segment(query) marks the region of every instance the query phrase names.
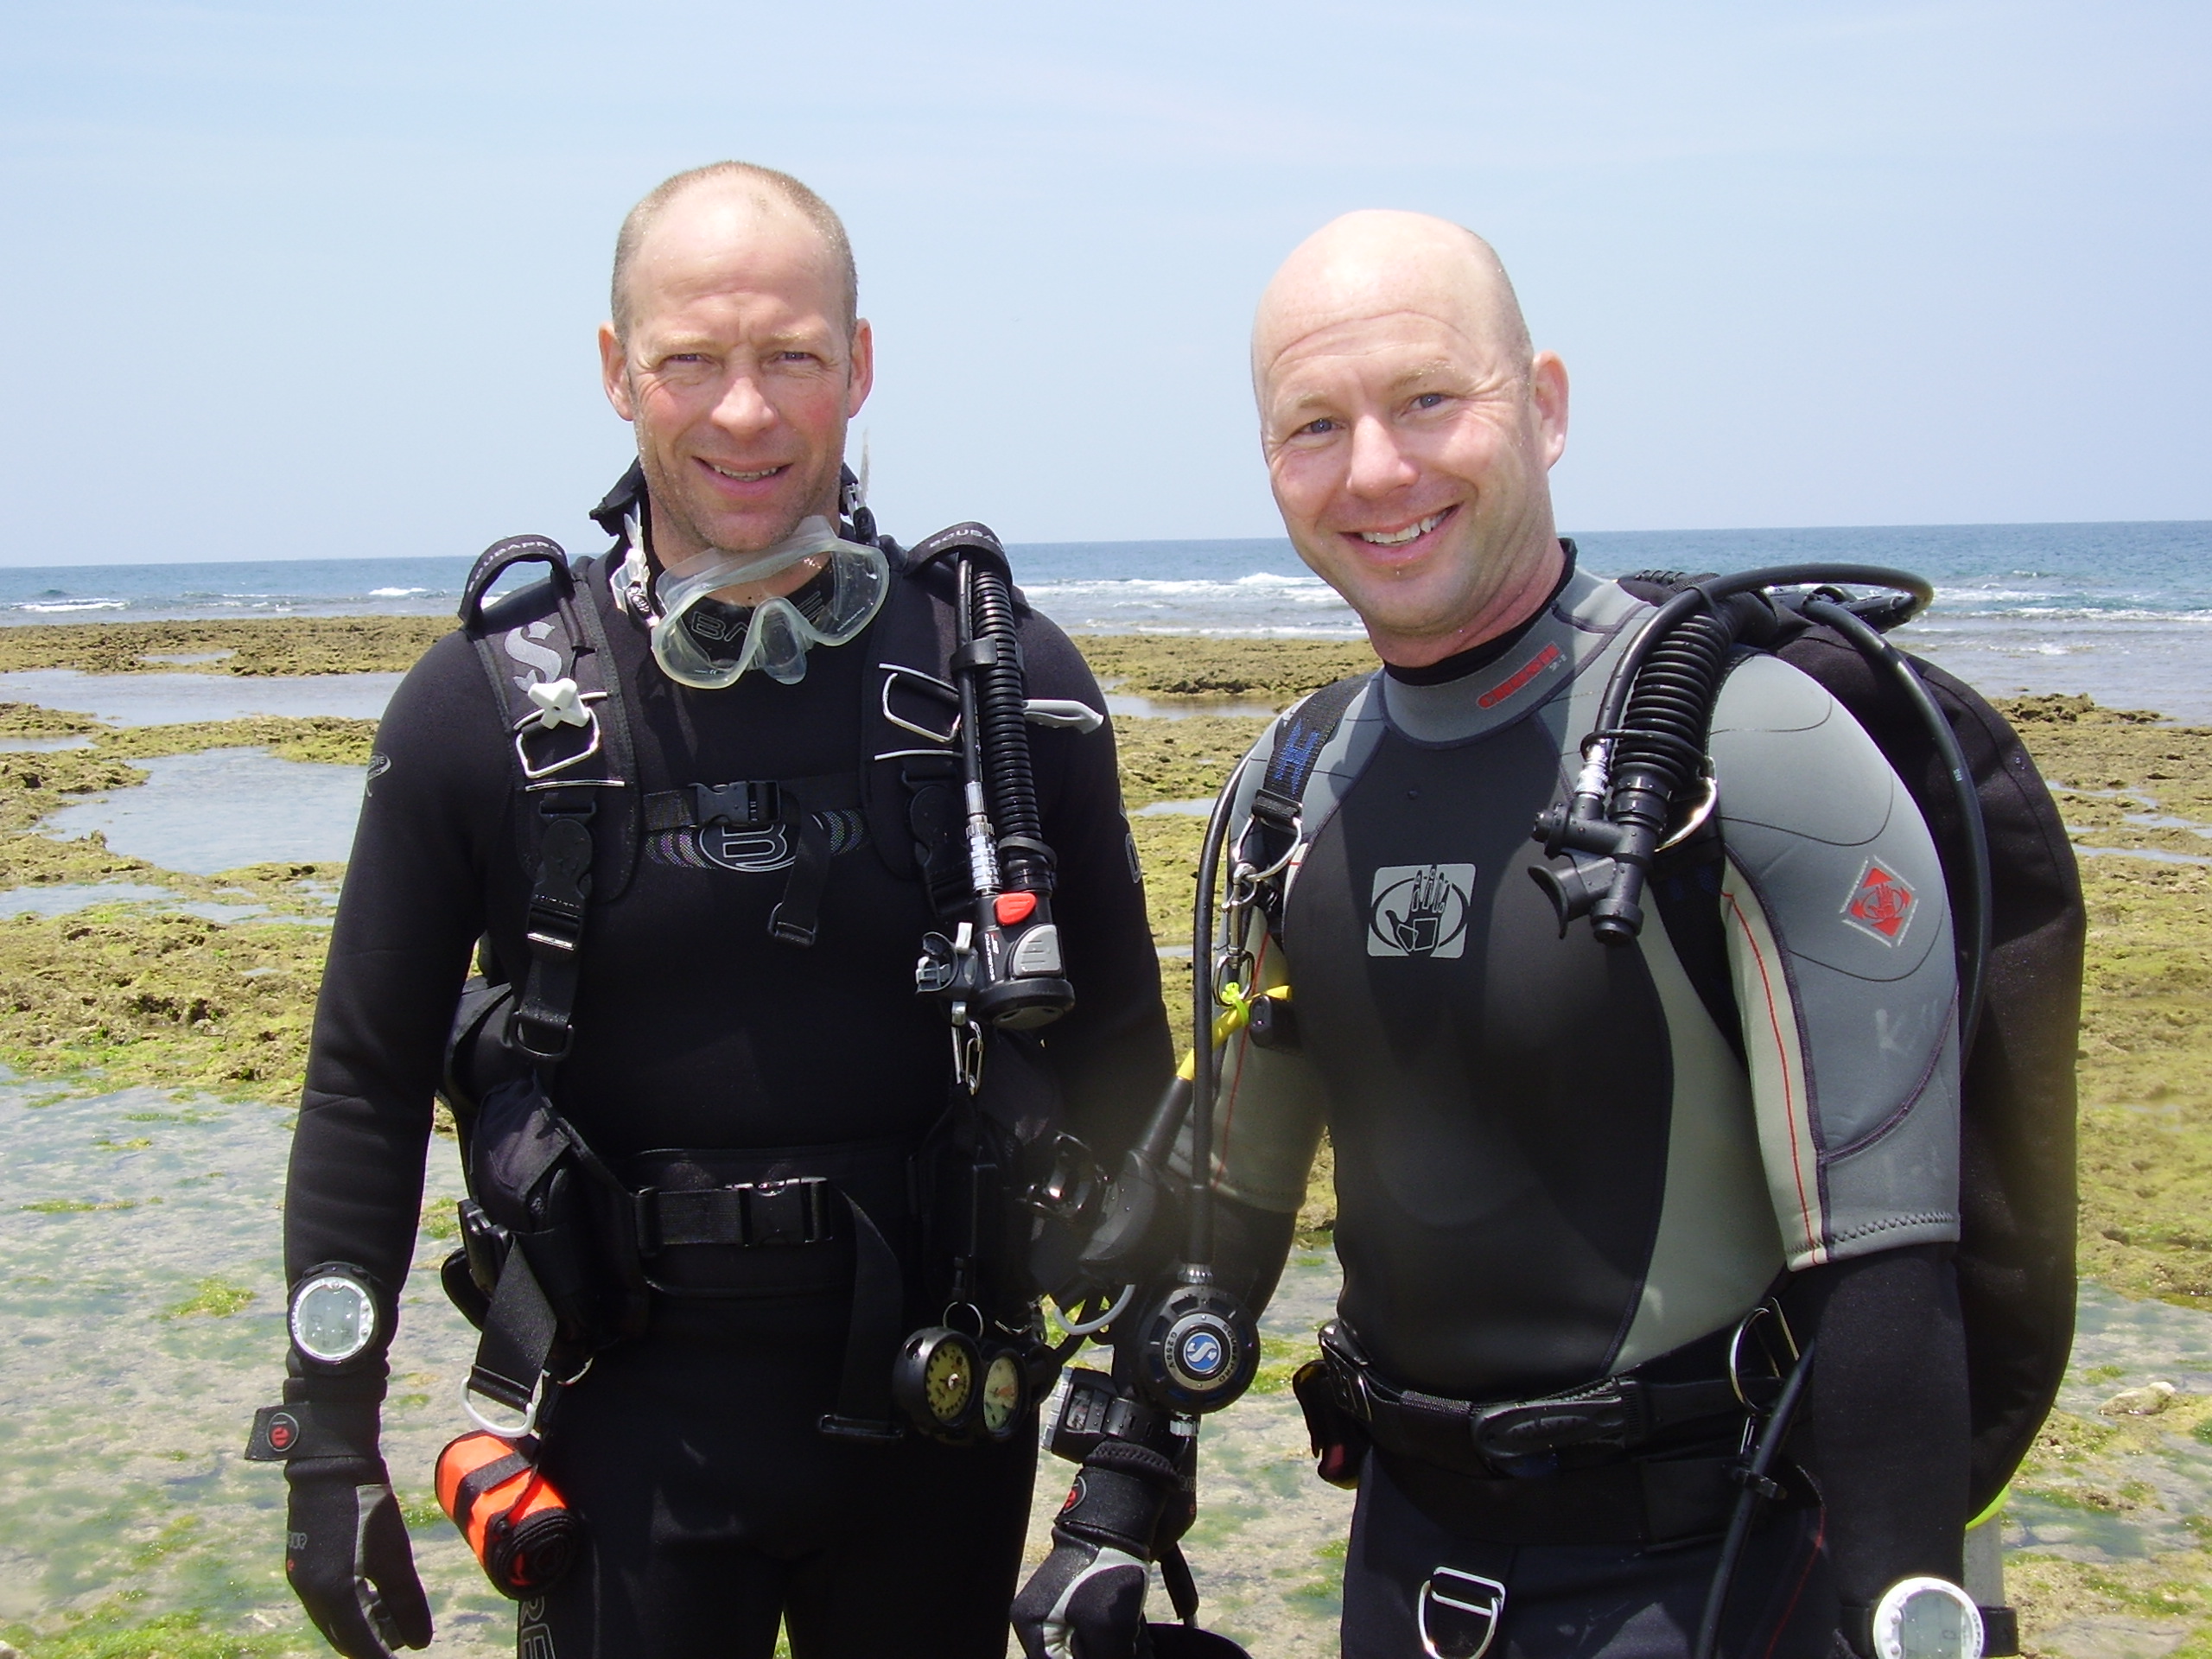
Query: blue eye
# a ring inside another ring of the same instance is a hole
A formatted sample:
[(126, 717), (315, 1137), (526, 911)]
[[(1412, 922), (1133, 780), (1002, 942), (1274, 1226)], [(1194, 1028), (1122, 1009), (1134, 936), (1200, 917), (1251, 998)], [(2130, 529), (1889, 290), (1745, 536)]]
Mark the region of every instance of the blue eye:
[(1294, 435), (1319, 435), (1337, 429), (1338, 424), (1332, 417), (1320, 417), (1298, 429)]

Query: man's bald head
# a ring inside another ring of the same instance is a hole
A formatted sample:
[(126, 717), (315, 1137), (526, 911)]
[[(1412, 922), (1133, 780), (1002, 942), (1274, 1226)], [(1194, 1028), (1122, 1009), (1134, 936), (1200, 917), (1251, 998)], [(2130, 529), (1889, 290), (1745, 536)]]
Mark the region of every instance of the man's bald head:
[(849, 340), (857, 321), (857, 276), (850, 245), (841, 219), (824, 200), (801, 181), (785, 173), (741, 162), (726, 161), (679, 173), (665, 181), (632, 207), (618, 233), (611, 283), (611, 314), (617, 340), (627, 340), (634, 320), (632, 272), (656, 224), (678, 200), (709, 193), (723, 197), (729, 205), (757, 216), (791, 214), (805, 221), (820, 238), (823, 257), (838, 283), (842, 299), (842, 321)]
[(1556, 354), (1534, 353), (1513, 289), (1492, 248), (1464, 228), (1424, 214), (1363, 211), (1333, 220), (1295, 250), (1264, 292), (1255, 322), (1252, 364), (1263, 453), (1286, 529), (1303, 560), (1352, 604), (1385, 661), (1408, 668), (1429, 664), (1510, 630), (1543, 603), (1563, 565), (1554, 527), (1547, 473), (1565, 448), (1568, 385)]
[(1410, 310), (1446, 322), (1472, 339), (1491, 344), (1518, 370), (1525, 370), (1533, 355), (1531, 340), (1512, 286), (1497, 253), (1486, 241), (1462, 226), (1429, 215), (1394, 210), (1363, 210), (1345, 214), (1321, 228), (1294, 251), (1263, 292), (1255, 319), (1251, 348), (1255, 389), (1264, 404), (1266, 379), (1284, 349), (1332, 325)]

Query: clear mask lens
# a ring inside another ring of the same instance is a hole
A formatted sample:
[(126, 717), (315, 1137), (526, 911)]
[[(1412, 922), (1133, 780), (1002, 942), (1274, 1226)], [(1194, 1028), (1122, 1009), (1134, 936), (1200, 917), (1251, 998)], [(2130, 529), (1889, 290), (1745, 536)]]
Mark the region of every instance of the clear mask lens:
[[(810, 517), (783, 543), (753, 555), (714, 554), (703, 565), (662, 584), (660, 616), (652, 625), (651, 644), (655, 658), (670, 678), (696, 689), (727, 688), (755, 665), (782, 683), (795, 683), (805, 677), (807, 652), (815, 645), (840, 646), (858, 635), (873, 619), (888, 593), (889, 564), (879, 549), (842, 539), (825, 518)], [(810, 558), (822, 560), (821, 572), (791, 596), (766, 599), (747, 609), (711, 599), (718, 592), (759, 584)]]

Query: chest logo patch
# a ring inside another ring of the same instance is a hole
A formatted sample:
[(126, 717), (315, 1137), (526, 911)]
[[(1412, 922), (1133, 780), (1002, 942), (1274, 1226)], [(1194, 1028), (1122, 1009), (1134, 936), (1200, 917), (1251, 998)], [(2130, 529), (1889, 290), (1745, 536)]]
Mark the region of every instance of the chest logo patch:
[(1367, 944), (1370, 957), (1456, 959), (1464, 954), (1476, 868), (1472, 863), (1434, 863), (1379, 868), (1374, 874)]
[(1868, 860), (1840, 912), (1846, 923), (1892, 947), (1900, 943), (1908, 931), (1918, 901), (1914, 888), (1901, 877), (1878, 861)]

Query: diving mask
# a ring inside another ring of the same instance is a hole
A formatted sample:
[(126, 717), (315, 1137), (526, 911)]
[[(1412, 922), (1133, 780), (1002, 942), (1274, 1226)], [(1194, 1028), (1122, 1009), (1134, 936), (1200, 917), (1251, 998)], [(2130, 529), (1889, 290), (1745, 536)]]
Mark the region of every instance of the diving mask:
[[(840, 646), (857, 636), (880, 611), (889, 588), (889, 563), (878, 548), (842, 539), (823, 516), (804, 518), (789, 537), (766, 550), (749, 554), (711, 553), (705, 563), (678, 576), (663, 575), (650, 639), (652, 654), (668, 677), (690, 687), (709, 690), (728, 687), (756, 664), (779, 683), (795, 683), (805, 677), (807, 652), (814, 645)], [(758, 584), (805, 561), (819, 558), (823, 566), (813, 578), (789, 595), (769, 598), (749, 607), (714, 600), (718, 591)]]

